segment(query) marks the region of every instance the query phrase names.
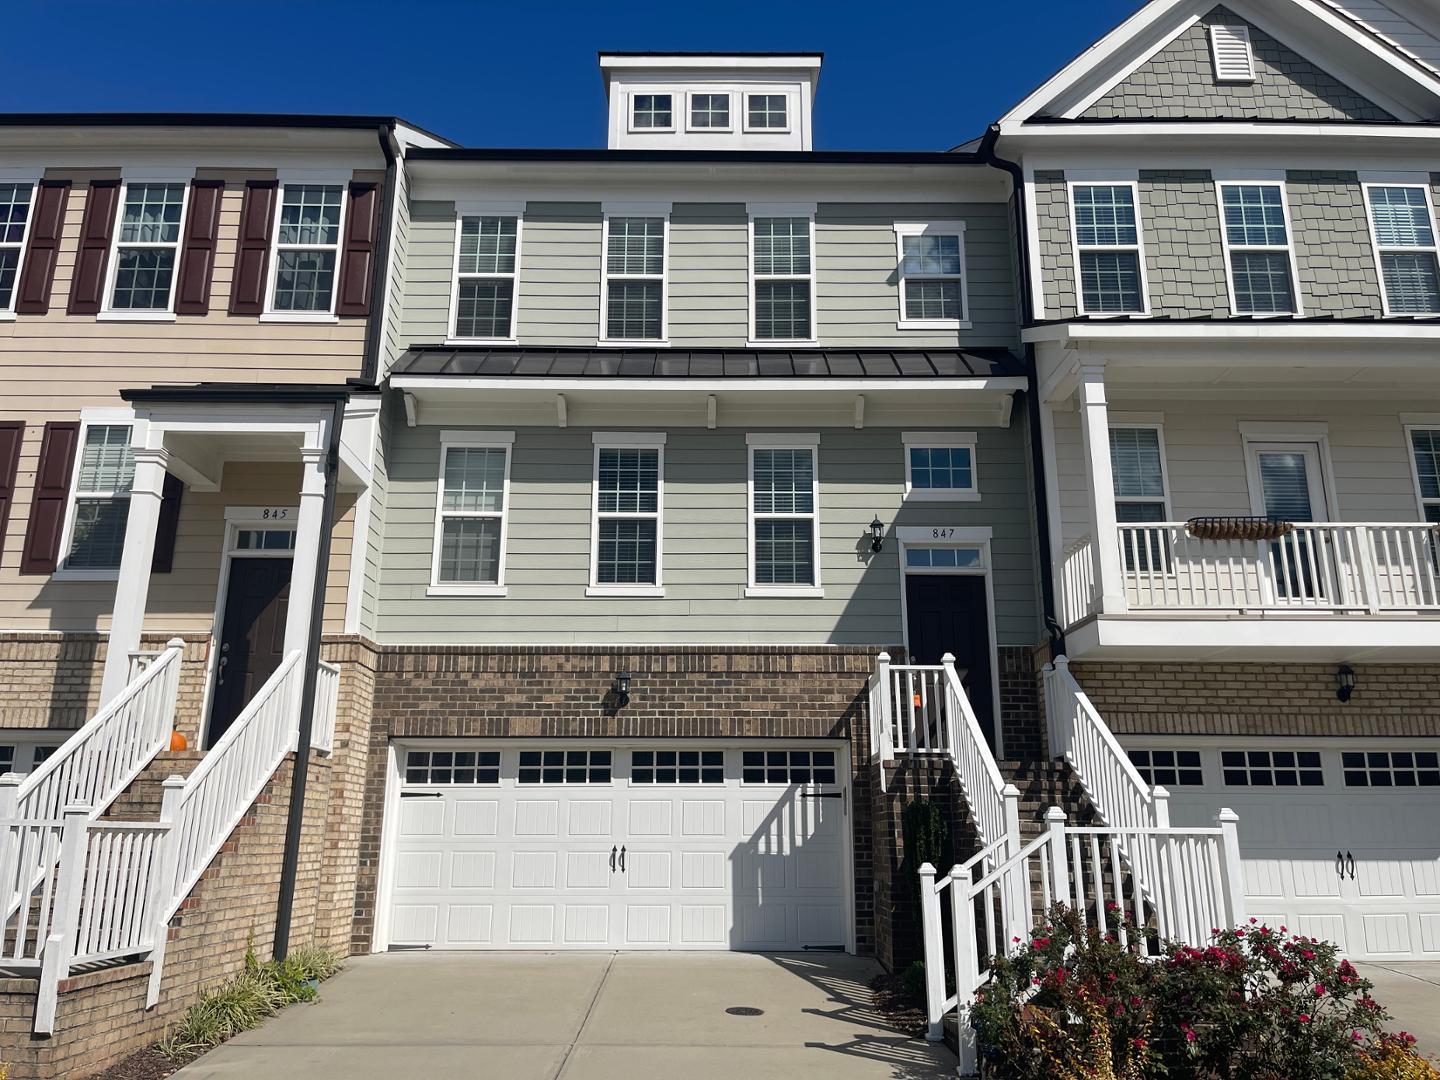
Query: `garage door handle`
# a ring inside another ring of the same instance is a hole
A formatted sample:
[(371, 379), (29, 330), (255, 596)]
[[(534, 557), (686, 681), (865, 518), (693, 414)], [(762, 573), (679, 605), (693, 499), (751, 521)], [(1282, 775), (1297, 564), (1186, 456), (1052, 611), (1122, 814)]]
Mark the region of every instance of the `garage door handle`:
[(1356, 863), (1352, 853), (1346, 851), (1346, 866), (1350, 879), (1354, 880), (1356, 876)]
[(626, 870), (625, 861), (626, 850), (624, 846), (621, 846), (619, 854), (619, 864), (620, 870), (623, 874)]
[(612, 846), (612, 851), (610, 857), (610, 871), (614, 874), (616, 866), (617, 847)]
[(1337, 850), (1336, 859), (1336, 867), (1337, 875), (1342, 881), (1345, 876), (1345, 864), (1343, 854)]

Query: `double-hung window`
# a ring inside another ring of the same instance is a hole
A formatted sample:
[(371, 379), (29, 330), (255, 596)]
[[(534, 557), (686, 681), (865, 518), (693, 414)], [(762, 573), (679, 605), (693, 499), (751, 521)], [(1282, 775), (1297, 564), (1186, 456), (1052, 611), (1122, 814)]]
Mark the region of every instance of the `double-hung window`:
[(753, 273), (752, 338), (757, 341), (807, 342), (814, 340), (813, 297), (812, 217), (808, 216), (752, 217), (752, 269)]
[(270, 311), (284, 316), (333, 314), (340, 254), (345, 187), (341, 184), (285, 183), (282, 188), (280, 208), (276, 223), (273, 282)]
[(1409, 432), (1417, 491), (1422, 512), (1426, 520), (1433, 523), (1440, 523), (1440, 428), (1410, 428)]
[(75, 467), (64, 571), (107, 572), (118, 570), (124, 545), (134, 472), (131, 444), (132, 431), (130, 424), (86, 422), (83, 426), (80, 451)]
[(751, 594), (764, 594), (768, 592), (814, 592), (820, 585), (817, 551), (819, 547), (817, 454), (819, 437), (807, 436), (784, 438), (751, 435), (750, 442), (751, 543)]
[(124, 187), (110, 275), (109, 312), (171, 312), (178, 263), (187, 185), (183, 183), (162, 183), (127, 181)]
[(487, 341), (509, 341), (514, 339), (517, 273), (520, 236), (520, 221), (517, 215), (465, 215), (460, 218), (457, 227), (457, 260), (452, 339)]
[(640, 216), (607, 216), (605, 223), (605, 284), (606, 298), (604, 339), (662, 341), (665, 337), (665, 266), (667, 225), (664, 217)]
[(1380, 268), (1386, 315), (1430, 315), (1440, 313), (1440, 266), (1433, 212), (1427, 187), (1419, 185), (1366, 184), (1366, 190), (1373, 238)]
[(955, 329), (967, 325), (968, 315), (964, 267), (965, 253), (965, 226), (963, 222), (938, 222), (926, 224), (896, 224), (900, 274), (900, 317), (898, 325), (903, 329)]
[[(1167, 521), (1168, 511), (1162, 436), (1159, 427), (1124, 425), (1110, 428), (1110, 446), (1116, 520), (1120, 525), (1158, 523)], [(1165, 568), (1164, 543), (1159, 534), (1152, 530), (1128, 530), (1121, 528), (1121, 548), (1127, 570), (1159, 570)]]
[(787, 131), (789, 126), (786, 94), (746, 94), (746, 129), (750, 131)]
[(439, 593), (501, 594), (504, 586), (504, 558), (507, 508), (509, 499), (509, 464), (514, 432), (442, 432), (441, 465), (431, 583), (432, 590)]
[(661, 585), (661, 527), (664, 435), (649, 433), (595, 433), (594, 514), (591, 594), (624, 593), (653, 594)]
[(632, 130), (645, 130), (668, 131), (674, 129), (672, 94), (635, 94), (632, 98)]
[(976, 435), (972, 432), (904, 432), (901, 437), (906, 459), (906, 498), (919, 501), (974, 501), (980, 498), (975, 461)]
[(1235, 314), (1280, 314), (1299, 313), (1284, 188), (1280, 183), (1220, 183), (1219, 188), (1222, 219), (1222, 230)]
[(34, 185), (27, 183), (0, 183), (0, 317), (13, 312), (20, 268), (27, 236)]
[(726, 93), (691, 93), (689, 97), (689, 125), (692, 130), (715, 131), (727, 131), (731, 129), (730, 106), (730, 95)]
[(1082, 310), (1086, 314), (1144, 314), (1147, 310), (1141, 231), (1138, 214), (1136, 185), (1132, 183), (1078, 184), (1070, 186)]

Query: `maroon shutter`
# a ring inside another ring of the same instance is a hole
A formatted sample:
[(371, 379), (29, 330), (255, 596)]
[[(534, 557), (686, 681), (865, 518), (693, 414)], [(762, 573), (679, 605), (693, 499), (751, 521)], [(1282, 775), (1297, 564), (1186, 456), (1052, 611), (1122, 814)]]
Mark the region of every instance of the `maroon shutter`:
[(47, 422), (44, 431), (21, 563), (21, 574), (48, 574), (56, 571), (72, 468), (77, 447), (80, 423), (72, 422)]
[(352, 182), (349, 186), (349, 205), (346, 225), (336, 313), (341, 316), (367, 316), (369, 312), (380, 221), (379, 184), (372, 182)]
[(183, 248), (180, 260), (175, 313), (186, 315), (206, 315), (208, 311), (224, 182), (220, 180), (196, 180), (192, 183)]
[(0, 421), (0, 552), (3, 552), (4, 539), (14, 493), (15, 483), (25, 426), (23, 421)]
[(167, 473), (164, 480), (151, 568), (154, 573), (170, 573), (172, 570), (184, 484), (176, 477)]
[(17, 295), (16, 312), (26, 314), (48, 314), (50, 297), (70, 188), (69, 180), (42, 180), (36, 188), (27, 249)]
[(278, 185), (277, 181), (247, 181), (243, 200), (229, 311), (233, 315), (260, 315), (264, 309), (264, 292), (270, 244)]
[(81, 235), (69, 297), (68, 312), (73, 315), (96, 314), (101, 311), (107, 261), (114, 229), (121, 182), (117, 180), (99, 180), (91, 182), (82, 223)]

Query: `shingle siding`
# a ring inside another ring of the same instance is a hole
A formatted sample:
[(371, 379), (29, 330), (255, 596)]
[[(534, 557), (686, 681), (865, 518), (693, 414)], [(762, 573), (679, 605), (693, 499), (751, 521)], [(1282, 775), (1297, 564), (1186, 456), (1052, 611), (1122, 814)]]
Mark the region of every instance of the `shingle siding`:
[(1204, 170), (1160, 170), (1140, 172), (1140, 198), (1151, 307), (1156, 314), (1210, 317), (1225, 317), (1230, 311), (1216, 193), (1210, 174)]
[[(1171, 118), (1182, 117), (1384, 121), (1394, 117), (1283, 44), (1223, 7), (1216, 7), (1083, 113), (1087, 118)], [(1256, 79), (1253, 83), (1216, 83), (1207, 26), (1216, 23), (1249, 25)]]
[(1040, 250), (1042, 283), (1046, 318), (1068, 318), (1078, 313), (1068, 190), (1063, 172), (1058, 170), (1037, 170), (1034, 175), (1035, 223)]
[(1297, 272), (1306, 315), (1345, 317), (1381, 317), (1383, 313), (1380, 285), (1359, 177), (1355, 172), (1331, 171), (1291, 171), (1286, 175)]

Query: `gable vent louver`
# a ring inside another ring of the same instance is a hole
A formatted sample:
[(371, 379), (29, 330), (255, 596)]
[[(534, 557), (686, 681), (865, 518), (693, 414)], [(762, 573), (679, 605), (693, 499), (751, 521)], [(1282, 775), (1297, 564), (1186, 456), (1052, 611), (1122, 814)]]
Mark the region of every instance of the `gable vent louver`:
[(1244, 25), (1210, 25), (1209, 31), (1216, 78), (1217, 82), (1246, 83), (1255, 82), (1254, 60), (1248, 27)]

